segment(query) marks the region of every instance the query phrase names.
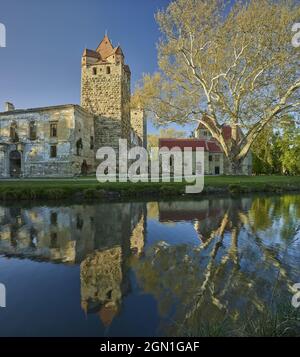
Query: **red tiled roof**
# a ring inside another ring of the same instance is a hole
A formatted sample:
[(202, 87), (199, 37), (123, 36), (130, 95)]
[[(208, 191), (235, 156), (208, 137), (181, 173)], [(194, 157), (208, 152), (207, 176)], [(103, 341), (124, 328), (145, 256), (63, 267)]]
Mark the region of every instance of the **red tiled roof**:
[(206, 142), (205, 140), (195, 139), (191, 139), (185, 138), (187, 139), (171, 138), (160, 138), (159, 141), (159, 148), (164, 147), (171, 149), (175, 147), (179, 147), (181, 150), (188, 147), (189, 148), (195, 149), (198, 147), (203, 147), (207, 152)]
[(215, 217), (220, 213), (219, 209), (205, 211), (201, 210), (182, 210), (184, 211), (174, 210), (160, 209), (159, 212), (159, 220), (160, 222), (173, 221), (183, 221), (196, 220), (194, 219), (201, 221), (206, 219), (210, 217)]
[(214, 152), (221, 153), (222, 151), (218, 144), (214, 141), (210, 141), (202, 139), (191, 139), (185, 138), (187, 139), (169, 138), (160, 138), (159, 141), (159, 148), (166, 147), (170, 149), (177, 147), (181, 150), (185, 148), (192, 148), (192, 150), (196, 150), (196, 148), (204, 148), (204, 151), (209, 152)]
[[(225, 140), (226, 141), (231, 139), (232, 135), (232, 131), (231, 126), (227, 125), (223, 125), (222, 128), (223, 137)], [(196, 129), (203, 128), (204, 128), (204, 126), (201, 122)]]
[(217, 143), (218, 142), (212, 141), (207, 141), (208, 151), (211, 152), (221, 153), (222, 151), (220, 147)]
[(96, 50), (101, 56), (102, 59), (104, 59), (110, 56), (112, 53), (114, 49), (110, 40), (106, 34), (103, 39), (100, 43)]

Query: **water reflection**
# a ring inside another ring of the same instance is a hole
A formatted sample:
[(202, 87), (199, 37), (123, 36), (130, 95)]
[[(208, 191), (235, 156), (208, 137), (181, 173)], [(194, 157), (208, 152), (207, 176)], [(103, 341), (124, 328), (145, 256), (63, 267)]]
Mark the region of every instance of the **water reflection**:
[[(118, 319), (122, 310), (130, 310), (132, 319), (139, 319), (135, 314), (136, 306), (129, 306), (124, 298), (138, 292), (155, 298), (158, 315), (153, 333), (174, 335), (194, 330), (199, 321), (217, 322), (228, 316), (236, 321), (243, 318), (245, 314), (260, 314), (276, 295), (276, 291), (292, 294), (292, 285), (300, 280), (300, 195), (287, 195), (274, 197), (226, 199), (210, 199), (199, 201), (97, 204), (48, 207), (0, 207), (0, 255), (80, 266), (81, 309), (87, 314), (97, 314), (106, 329)], [(118, 333), (127, 335), (131, 321), (124, 319)]]

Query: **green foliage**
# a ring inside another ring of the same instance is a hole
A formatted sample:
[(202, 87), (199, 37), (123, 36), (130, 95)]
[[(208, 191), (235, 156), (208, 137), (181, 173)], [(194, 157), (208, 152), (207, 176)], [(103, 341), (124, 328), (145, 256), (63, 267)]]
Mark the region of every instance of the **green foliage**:
[(186, 137), (186, 132), (181, 130), (177, 130), (173, 128), (161, 128), (158, 134), (149, 134), (147, 137), (148, 146), (148, 150), (149, 150), (153, 147), (158, 147), (159, 142), (159, 138), (182, 138)]
[(300, 128), (296, 126), (293, 118), (289, 116), (279, 125), (275, 127), (267, 127), (259, 136), (253, 147), (253, 172), (256, 174), (273, 174), (296, 175), (300, 175)]

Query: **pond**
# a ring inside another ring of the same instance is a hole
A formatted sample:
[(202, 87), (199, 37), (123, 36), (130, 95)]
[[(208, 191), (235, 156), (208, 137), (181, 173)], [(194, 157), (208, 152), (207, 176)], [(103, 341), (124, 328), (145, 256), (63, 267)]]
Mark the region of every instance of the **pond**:
[(269, 197), (210, 198), (191, 201), (109, 203), (36, 206), (22, 206), (17, 203), (0, 207), (0, 282), (6, 288), (6, 307), (0, 308), (0, 336), (152, 336), (253, 335), (270, 328), (281, 306), (285, 306), (284, 314), (294, 314), (297, 309), (291, 305), (294, 283), (300, 283), (300, 194)]

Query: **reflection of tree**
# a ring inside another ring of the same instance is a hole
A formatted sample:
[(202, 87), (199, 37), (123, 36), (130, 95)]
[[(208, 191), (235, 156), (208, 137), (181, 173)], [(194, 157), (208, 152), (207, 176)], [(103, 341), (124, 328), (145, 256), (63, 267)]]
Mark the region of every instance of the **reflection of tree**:
[[(121, 309), (123, 297), (130, 289), (128, 275), (130, 268), (134, 271), (140, 288), (156, 298), (160, 315), (176, 322), (167, 327), (170, 334), (178, 334), (178, 329), (193, 330), (200, 321), (221, 321), (227, 316), (238, 322), (250, 310), (256, 313), (264, 311), (273, 297), (275, 288), (287, 291), (291, 286), (297, 270), (299, 255), (295, 254), (296, 240), (299, 236), (300, 196), (287, 195), (274, 197), (225, 199), (206, 199), (199, 201), (163, 202), (147, 204), (147, 212), (144, 203), (117, 203), (90, 205), (72, 205), (68, 207), (38, 207), (17, 209), (0, 207), (0, 253), (16, 256), (43, 259), (58, 262), (80, 264), (81, 291), (82, 307), (87, 312), (98, 313), (104, 325), (108, 326)], [(181, 244), (170, 245), (164, 241), (145, 246), (146, 218), (161, 220), (161, 224), (174, 223), (167, 226), (167, 230), (177, 229), (177, 221), (189, 222), (198, 238), (193, 245), (182, 240)]]
[[(257, 198), (254, 199), (249, 214), (249, 219), (252, 223), (251, 226), (254, 232), (270, 229), (274, 226), (274, 221), (284, 220), (280, 225), (281, 237), (287, 241), (294, 236), (299, 229), (300, 209), (300, 199), (299, 195), (284, 195), (284, 196)], [(278, 230), (278, 226), (273, 229)], [(271, 234), (276, 234), (276, 231)]]
[[(144, 290), (156, 296), (158, 302), (161, 315), (171, 318), (177, 322), (173, 327), (173, 335), (179, 326), (185, 329), (189, 329), (203, 321), (221, 321), (226, 315), (237, 321), (242, 317), (240, 313), (254, 310), (258, 313), (264, 310), (274, 295), (274, 284), (286, 291), (291, 287), (290, 273), (291, 267), (286, 264), (282, 252), (282, 242), (291, 240), (295, 235), (295, 229), (289, 230), (288, 235), (281, 225), (292, 222), (296, 228), (299, 223), (299, 197), (291, 198), (278, 197), (258, 199), (237, 199), (217, 200), (206, 203), (206, 212), (201, 212), (202, 207), (195, 204), (179, 203), (167, 204), (160, 204), (159, 217), (167, 221), (171, 221), (173, 216), (175, 220), (182, 219), (191, 220), (199, 237), (199, 246), (192, 247), (184, 244), (175, 246), (171, 246), (166, 243), (160, 242), (147, 251), (145, 259), (136, 263), (134, 267), (139, 281)], [(277, 236), (277, 241), (273, 244), (269, 241), (268, 231)], [(221, 207), (221, 214), (215, 214), (214, 203)], [(279, 219), (283, 219), (280, 225), (278, 230)]]

